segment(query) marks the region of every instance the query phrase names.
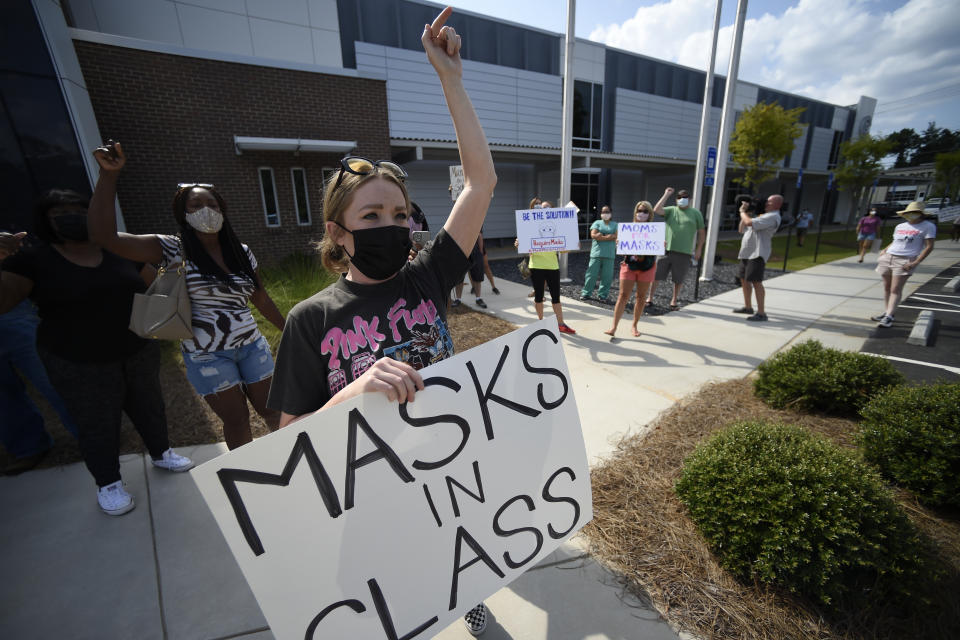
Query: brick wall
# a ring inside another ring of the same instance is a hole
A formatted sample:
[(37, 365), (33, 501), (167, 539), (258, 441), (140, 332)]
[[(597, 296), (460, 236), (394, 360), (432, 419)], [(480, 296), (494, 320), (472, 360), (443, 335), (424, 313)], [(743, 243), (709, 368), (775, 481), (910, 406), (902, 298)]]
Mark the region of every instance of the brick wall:
[[(177, 182), (206, 182), (215, 184), (226, 201), (231, 222), (242, 242), (249, 244), (260, 261), (268, 264), (290, 253), (305, 250), (322, 235), (322, 169), (339, 167), (340, 154), (300, 153), (281, 151), (235, 153), (233, 135), (358, 141), (353, 154), (374, 158), (390, 158), (389, 131), (384, 81), (263, 67), (156, 53), (75, 40), (76, 49), (102, 136), (121, 141), (128, 158), (119, 186), (119, 198), (128, 230), (132, 233), (175, 232), (171, 203)], [(277, 229), (266, 226), (257, 170), (263, 166), (273, 167), (281, 222)], [(313, 223), (309, 226), (297, 225), (290, 167), (305, 167)]]

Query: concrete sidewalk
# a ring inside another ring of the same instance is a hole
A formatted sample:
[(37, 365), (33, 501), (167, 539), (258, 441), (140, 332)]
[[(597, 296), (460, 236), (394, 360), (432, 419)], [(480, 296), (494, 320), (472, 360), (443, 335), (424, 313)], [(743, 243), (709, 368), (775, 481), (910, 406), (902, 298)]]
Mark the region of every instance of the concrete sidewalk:
[[(140, 454), (122, 457), (122, 476), (138, 504), (136, 510), (120, 518), (105, 517), (96, 506), (94, 486), (82, 463), (0, 479), (0, 541), (5, 579), (0, 585), (0, 638), (23, 639), (71, 638), (105, 640), (274, 638), (212, 518), (189, 476), (157, 471)], [(629, 337), (629, 317), (620, 323), (621, 337), (612, 340), (601, 332), (610, 327), (611, 312), (563, 298), (565, 320), (579, 333), (563, 338), (591, 464), (611, 453), (620, 436), (641, 433), (659, 413), (707, 382), (743, 377), (775, 352), (795, 341), (816, 338), (830, 346), (858, 351), (875, 326), (867, 318), (880, 310), (882, 291), (871, 256), (863, 265), (850, 258), (770, 280), (767, 284), (768, 323), (750, 324), (730, 312), (743, 303), (740, 291), (730, 291), (663, 316), (643, 318), (640, 338)], [(488, 640), (674, 639), (679, 636), (648, 606), (623, 592), (616, 580), (593, 561), (579, 537), (487, 601), (494, 618), (485, 636)], [(501, 296), (488, 296), (489, 312), (521, 326), (535, 317), (527, 286), (500, 280)], [(942, 240), (907, 285), (905, 296), (960, 258), (960, 244)], [(179, 449), (199, 464), (222, 453), (223, 444)], [(470, 638), (459, 621), (436, 636), (444, 640)]]

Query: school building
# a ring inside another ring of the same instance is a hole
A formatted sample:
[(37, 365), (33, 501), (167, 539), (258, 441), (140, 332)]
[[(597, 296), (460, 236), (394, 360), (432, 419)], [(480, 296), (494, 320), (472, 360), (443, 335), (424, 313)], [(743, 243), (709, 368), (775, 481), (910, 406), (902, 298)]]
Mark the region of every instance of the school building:
[[(89, 191), (98, 172), (90, 151), (105, 138), (121, 140), (130, 158), (118, 191), (122, 222), (130, 232), (168, 232), (175, 229), (170, 205), (177, 182), (213, 182), (224, 196), (237, 233), (265, 261), (306, 249), (322, 235), (322, 182), (346, 153), (401, 162), (408, 171), (411, 196), (424, 210), (433, 229), (439, 228), (450, 209), (449, 167), (458, 163), (455, 137), (439, 85), (420, 45), (420, 34), (443, 5), (408, 0), (6, 0), (0, 35), (0, 114), (6, 199), (0, 219), (1, 228), (29, 228), (30, 204), (37, 194), (56, 185)], [(572, 199), (578, 206), (584, 231), (604, 203), (612, 206), (615, 220), (627, 220), (636, 200), (656, 201), (666, 186), (693, 186), (705, 78), (704, 72), (580, 39), (575, 45)], [(536, 195), (555, 201), (559, 195), (564, 35), (480, 15), (455, 12), (450, 22), (463, 36), (464, 79), (491, 145), (499, 179), (483, 233), (487, 239), (514, 239), (514, 213)], [(869, 131), (876, 100), (863, 96), (856, 105), (835, 105), (740, 81), (736, 93), (736, 110), (761, 102), (776, 102), (785, 108), (804, 107), (802, 132), (777, 178), (760, 191), (783, 193), (793, 209), (822, 210), (829, 171), (836, 165), (840, 142)], [(710, 144), (716, 146), (726, 78), (716, 75), (711, 99)], [(844, 192), (827, 203), (828, 219), (844, 220), (851, 206)], [(729, 180), (737, 174), (729, 169), (723, 193), (730, 220), (738, 186)], [(795, 203), (797, 175), (803, 169), (802, 203)]]

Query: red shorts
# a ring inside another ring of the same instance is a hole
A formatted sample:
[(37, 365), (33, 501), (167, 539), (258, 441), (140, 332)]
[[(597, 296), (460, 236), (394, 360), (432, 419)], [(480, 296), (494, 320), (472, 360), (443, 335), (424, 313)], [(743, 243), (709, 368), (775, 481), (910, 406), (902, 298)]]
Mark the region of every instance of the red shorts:
[(655, 266), (645, 271), (637, 270), (630, 270), (626, 263), (621, 263), (620, 268), (620, 272), (619, 279), (631, 282), (654, 282), (656, 273), (657, 270)]

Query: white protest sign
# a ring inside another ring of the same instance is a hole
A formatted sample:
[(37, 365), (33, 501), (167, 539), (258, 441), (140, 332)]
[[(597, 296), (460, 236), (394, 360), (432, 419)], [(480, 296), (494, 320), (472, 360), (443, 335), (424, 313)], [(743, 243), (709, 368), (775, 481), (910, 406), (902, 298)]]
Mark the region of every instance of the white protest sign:
[(390, 403), (382, 393), (365, 394), (301, 420), (194, 469), (191, 473), (278, 640), (334, 638), (367, 639), (429, 638), (541, 560), (592, 519), (590, 478), (578, 413), (555, 318), (551, 317), (421, 370), (426, 386), (411, 404)]
[(541, 209), (516, 210), (518, 249), (519, 253), (532, 253), (548, 251), (563, 251), (579, 249), (579, 235), (576, 209), (570, 208), (541, 208)]
[(939, 222), (948, 222), (953, 221), (959, 217), (960, 217), (960, 206), (953, 206), (941, 209), (937, 212), (937, 218)]
[(633, 223), (618, 223), (616, 255), (665, 255), (665, 222), (635, 222)]
[(455, 202), (464, 188), (464, 175), (462, 165), (449, 166), (451, 198)]

